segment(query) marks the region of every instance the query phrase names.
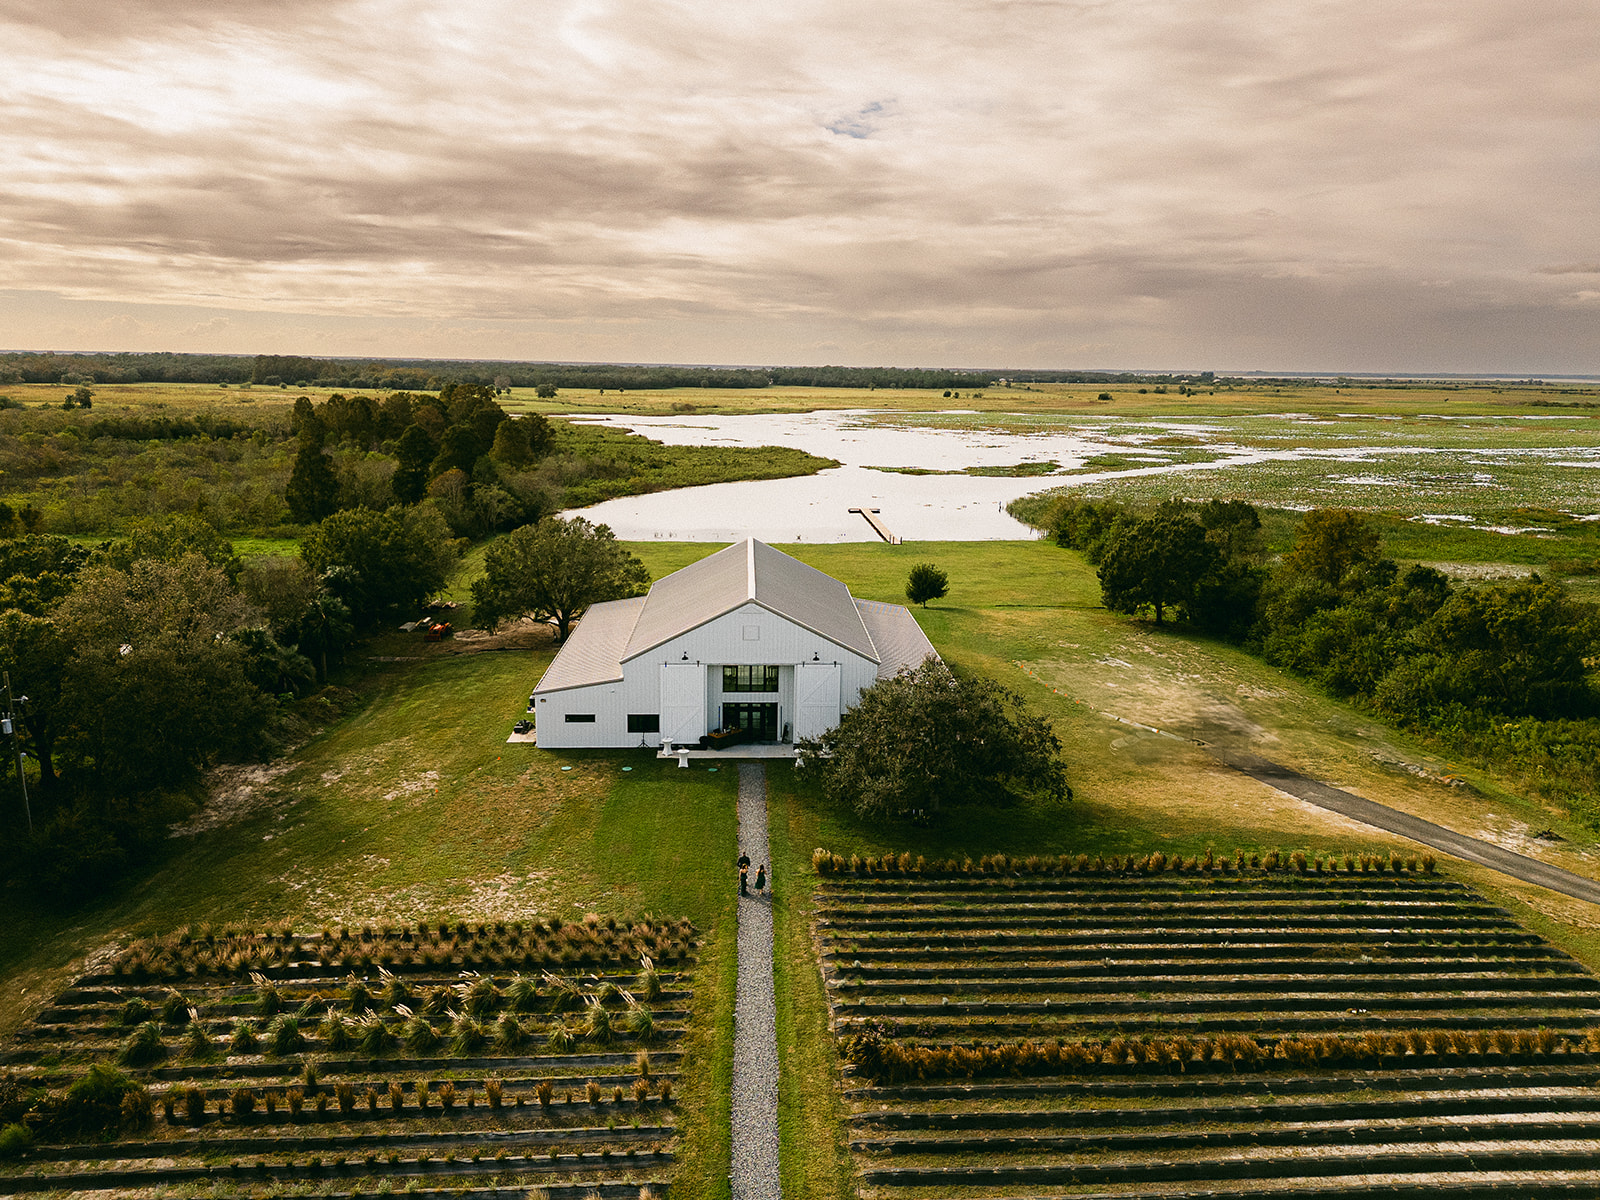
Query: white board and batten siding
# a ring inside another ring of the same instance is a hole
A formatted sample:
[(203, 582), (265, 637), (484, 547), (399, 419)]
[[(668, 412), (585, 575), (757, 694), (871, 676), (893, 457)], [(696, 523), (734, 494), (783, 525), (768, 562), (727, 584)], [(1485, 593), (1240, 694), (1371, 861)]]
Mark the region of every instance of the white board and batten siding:
[[(547, 748), (620, 747), (694, 742), (719, 724), (726, 703), (775, 703), (784, 740), (818, 735), (832, 728), (873, 682), (936, 652), (904, 607), (854, 600), (842, 584), (772, 548), (749, 539), (659, 580), (648, 596), (592, 606), (535, 689), (537, 742)], [(778, 692), (724, 693), (722, 669), (726, 666), (778, 666)], [(645, 724), (659, 717), (659, 730), (628, 729), (630, 714)]]
[[(538, 744), (550, 748), (619, 747), (639, 744), (637, 735), (630, 741), (625, 738), (627, 707), (624, 702), (624, 684), (620, 682), (556, 692), (538, 696), (535, 711)], [(593, 721), (568, 721), (568, 716), (593, 717)]]

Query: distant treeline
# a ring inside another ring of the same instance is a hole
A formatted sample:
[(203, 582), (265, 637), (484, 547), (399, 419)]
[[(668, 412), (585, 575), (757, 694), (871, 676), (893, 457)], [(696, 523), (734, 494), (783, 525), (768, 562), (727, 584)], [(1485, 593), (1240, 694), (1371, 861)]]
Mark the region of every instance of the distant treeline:
[(328, 388), (433, 391), (452, 383), (531, 388), (543, 385), (589, 389), (630, 390), (688, 387), (749, 389), (776, 386), (907, 389), (974, 389), (992, 386), (1002, 379), (1017, 383), (1069, 383), (1108, 384), (1216, 382), (1212, 372), (1190, 374), (1076, 371), (1008, 371), (839, 366), (751, 368), (435, 360), (376, 360), (267, 355), (248, 356), (194, 355), (166, 353), (72, 354), (18, 352), (0, 355), (0, 383), (125, 383), (148, 382), (315, 386)]

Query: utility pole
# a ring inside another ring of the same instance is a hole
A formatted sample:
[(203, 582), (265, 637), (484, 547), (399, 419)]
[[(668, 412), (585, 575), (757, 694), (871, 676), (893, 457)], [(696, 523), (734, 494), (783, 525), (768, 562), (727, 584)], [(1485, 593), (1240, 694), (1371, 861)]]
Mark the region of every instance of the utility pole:
[(22, 752), (20, 747), (21, 733), (19, 726), (20, 715), (14, 716), (12, 710), (27, 703), (27, 697), (23, 696), (13, 701), (9, 671), (2, 672), (6, 698), (6, 712), (0, 720), (0, 732), (12, 735), (16, 754), (18, 772), (30, 836), (34, 833), (31, 815), (31, 806), (27, 791)]

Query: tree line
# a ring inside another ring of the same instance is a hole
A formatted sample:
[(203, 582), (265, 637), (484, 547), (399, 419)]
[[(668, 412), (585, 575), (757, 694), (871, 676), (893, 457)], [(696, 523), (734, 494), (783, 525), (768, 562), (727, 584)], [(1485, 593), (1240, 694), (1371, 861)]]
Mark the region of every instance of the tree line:
[(201, 771), (217, 761), (262, 758), (304, 727), (303, 702), (319, 696), (325, 709), (341, 695), (325, 689), (331, 667), (356, 635), (415, 608), (445, 584), (457, 547), (436, 509), (419, 506), (379, 512), (361, 508), (333, 514), (306, 538), (300, 558), (241, 561), (228, 541), (205, 521), (188, 515), (141, 520), (123, 537), (88, 548), (55, 536), (25, 533), (0, 540), (0, 667), (9, 673), (17, 703), (18, 744), (28, 756), (30, 805), (23, 807), (13, 753), (0, 756), (11, 780), (0, 814), (0, 873), (46, 900), (73, 901), (107, 886), (128, 865), (158, 851), (170, 823), (188, 812)]
[(1536, 574), (1511, 583), (1480, 586), (1454, 583), (1439, 570), (1417, 563), (1402, 566), (1384, 555), (1379, 535), (1361, 512), (1319, 508), (1303, 515), (1291, 549), (1276, 562), (1267, 562), (1258, 512), (1244, 501), (1168, 502), (1149, 509), (1128, 509), (1103, 501), (1065, 499), (1044, 517), (1056, 543), (1080, 550), (1096, 566), (1105, 605), (1114, 611), (1174, 619), (1237, 644), (1272, 663), (1464, 752), (1524, 769), (1535, 787), (1600, 826), (1600, 700), (1589, 667), (1600, 641), (1600, 609)]
[[(282, 355), (243, 356), (157, 353), (79, 354), (13, 352), (0, 355), (0, 383), (124, 383), (149, 382), (233, 384), (373, 390), (435, 391), (450, 383), (486, 385), (497, 389), (553, 387), (614, 390), (685, 388), (763, 388), (771, 386), (908, 389), (975, 389), (993, 385), (1001, 377), (1017, 382), (1127, 384), (1211, 383), (1217, 379), (1211, 371), (1188, 374), (1055, 370), (810, 366), (747, 367), (399, 359), (381, 360)], [(1309, 382), (1273, 380), (1274, 385)]]

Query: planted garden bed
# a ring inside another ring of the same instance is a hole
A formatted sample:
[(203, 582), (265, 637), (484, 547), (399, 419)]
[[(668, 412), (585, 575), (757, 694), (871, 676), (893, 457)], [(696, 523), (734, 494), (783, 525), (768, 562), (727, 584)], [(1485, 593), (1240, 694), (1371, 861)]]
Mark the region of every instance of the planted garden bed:
[(102, 971), (77, 980), (0, 1054), (0, 1194), (199, 1187), (214, 1195), (351, 1194), (382, 1189), (522, 1196), (539, 1187), (555, 1198), (666, 1196), (677, 1137), (675, 1101), (681, 1042), (691, 1006), (696, 935), (689, 923), (590, 919), (477, 927), (461, 923), (311, 933), (200, 928), (133, 944)]
[(1127, 858), (921, 862), (902, 856), (855, 862), (819, 853), (819, 933), (832, 1022), (845, 1051), (844, 1095), (861, 1183), (875, 1196), (985, 1195), (1223, 1196), (1600, 1194), (1600, 980), (1466, 887), (1434, 875), (1430, 860), (1269, 856), (1268, 860)]

